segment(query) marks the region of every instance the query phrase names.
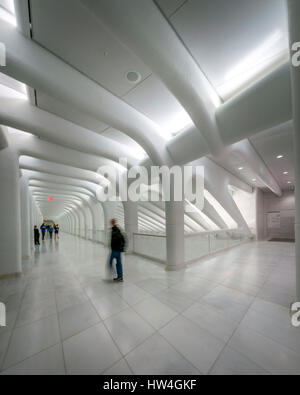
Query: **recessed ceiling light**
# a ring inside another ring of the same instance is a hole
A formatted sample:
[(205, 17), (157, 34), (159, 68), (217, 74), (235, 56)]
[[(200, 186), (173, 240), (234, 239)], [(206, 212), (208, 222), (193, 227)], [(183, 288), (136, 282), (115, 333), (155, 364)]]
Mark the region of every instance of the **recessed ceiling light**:
[(291, 184), (291, 181), (287, 181), (287, 184)]
[(289, 173), (286, 171), (282, 173), (285, 175), (287, 175)]
[(283, 158), (283, 155), (279, 155), (278, 154), (277, 159), (279, 159)]
[(254, 182), (258, 181), (254, 178), (254, 179), (251, 180)]
[(141, 78), (142, 78), (140, 73), (139, 73), (135, 71), (128, 71), (126, 74), (126, 78), (128, 82), (136, 84), (136, 83), (140, 82)]
[(243, 170), (244, 168), (243, 167), (239, 167), (238, 170)]

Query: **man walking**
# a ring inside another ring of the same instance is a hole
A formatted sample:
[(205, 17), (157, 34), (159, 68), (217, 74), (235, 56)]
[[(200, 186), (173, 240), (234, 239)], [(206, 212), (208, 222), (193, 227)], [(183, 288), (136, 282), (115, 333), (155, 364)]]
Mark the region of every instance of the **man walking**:
[(111, 222), (112, 227), (111, 232), (111, 252), (110, 259), (109, 263), (112, 268), (113, 260), (116, 259), (117, 278), (113, 280), (116, 281), (122, 282), (123, 280), (123, 271), (121, 257), (121, 253), (124, 252), (125, 246), (125, 238), (116, 224), (116, 219), (112, 219)]
[(34, 227), (34, 241), (35, 245), (40, 245), (39, 238), (40, 238), (40, 234), (38, 229), (36, 225)]
[(42, 233), (42, 240), (44, 241), (46, 231), (47, 227), (48, 226), (44, 223), (43, 223), (40, 228)]

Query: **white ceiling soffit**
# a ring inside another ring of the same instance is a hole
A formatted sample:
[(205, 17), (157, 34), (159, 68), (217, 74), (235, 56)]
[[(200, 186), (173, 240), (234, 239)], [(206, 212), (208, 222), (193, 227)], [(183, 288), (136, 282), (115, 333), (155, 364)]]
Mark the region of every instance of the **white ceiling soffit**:
[[(79, 0), (66, 0), (62, 2), (58, 0), (31, 0), (33, 35), (33, 39), (107, 89), (116, 95), (121, 96), (132, 106), (160, 125), (165, 132), (163, 137), (167, 140), (186, 127), (192, 125), (190, 117), (174, 97), (165, 87), (138, 58), (123, 47), (121, 43), (104, 30), (95, 17), (80, 4)], [(37, 102), (39, 107), (62, 117), (96, 132), (104, 131), (106, 125), (100, 123), (96, 120), (74, 110), (64, 103), (60, 103), (41, 92), (37, 93)], [(125, 79), (128, 71), (137, 71), (140, 75), (140, 81), (135, 84)], [(70, 6), (73, 10), (70, 18)]]
[(146, 79), (136, 87), (124, 96), (124, 100), (158, 124), (161, 126), (164, 131), (164, 137), (168, 141), (171, 137), (187, 127), (193, 125), (193, 123), (190, 117), (185, 110), (177, 100), (157, 77), (152, 74), (151, 76)]
[(22, 83), (7, 75), (2, 73), (0, 73), (0, 85), (3, 85), (24, 95), (26, 95), (26, 86)]
[[(249, 139), (270, 170), (282, 189), (288, 189), (294, 185), (293, 145), (293, 127), (292, 122), (287, 122), (287, 123), (266, 131), (257, 134)], [(281, 159), (276, 157), (280, 155), (284, 156)], [(289, 174), (283, 174), (287, 172)], [(289, 181), (292, 184), (288, 184)]]
[(4, 8), (6, 10), (12, 14), (14, 14), (15, 10), (14, 12), (14, 1), (12, 0), (0, 0), (0, 7)]
[(101, 26), (94, 16), (90, 13), (80, 4), (79, 0), (31, 0), (31, 13), (33, 32), (33, 39), (40, 44), (86, 75), (90, 78), (118, 96), (122, 96), (133, 88), (133, 84), (125, 78), (128, 71), (137, 71), (141, 76), (141, 80), (150, 75), (151, 71), (133, 54), (130, 53)]
[(15, 10), (14, 5), (14, 0), (0, 0), (0, 22), (2, 18), (2, 20), (4, 20), (14, 26), (16, 26)]
[(248, 162), (243, 158), (239, 155), (235, 155), (232, 151), (230, 154), (223, 158), (219, 158), (215, 157), (211, 158), (213, 161), (233, 175), (253, 187), (257, 187), (264, 188), (265, 184), (259, 180), (257, 174), (248, 166)]
[[(194, 0), (188, 0), (170, 18), (171, 23), (206, 75), (221, 97), (226, 100), (266, 74), (279, 64), (288, 59), (288, 36), (286, 4), (284, 0)], [(162, 7), (165, 2), (158, 0), (158, 5)], [(169, 8), (167, 0), (165, 8)]]
[(131, 138), (122, 132), (119, 131), (113, 128), (109, 128), (102, 133), (101, 132), (102, 135), (118, 142), (127, 146), (134, 157), (135, 157), (141, 160), (147, 157), (147, 154), (143, 148)]
[(166, 16), (169, 17), (179, 9), (187, 0), (154, 0), (155, 2)]
[(105, 130), (108, 126), (96, 119), (91, 116), (79, 111), (72, 106), (68, 104), (51, 97), (39, 91), (37, 94), (37, 103), (38, 107), (42, 109), (74, 123), (85, 128), (95, 132), (100, 133)]
[(13, 98), (27, 100), (26, 86), (22, 83), (7, 75), (2, 73), (0, 73), (0, 97), (9, 98)]

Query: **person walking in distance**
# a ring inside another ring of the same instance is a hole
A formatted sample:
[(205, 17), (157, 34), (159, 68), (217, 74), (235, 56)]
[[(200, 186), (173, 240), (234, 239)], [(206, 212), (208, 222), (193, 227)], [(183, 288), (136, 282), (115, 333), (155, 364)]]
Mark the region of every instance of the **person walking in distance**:
[(112, 224), (111, 233), (111, 253), (109, 263), (110, 267), (112, 267), (113, 261), (115, 259), (116, 259), (116, 263), (117, 277), (113, 279), (115, 280), (113, 281), (118, 281), (122, 282), (123, 280), (123, 270), (121, 257), (121, 253), (124, 252), (125, 248), (125, 239), (122, 233), (119, 228), (116, 224), (116, 219), (111, 219), (111, 226)]
[(34, 227), (34, 241), (35, 245), (40, 245), (39, 238), (40, 238), (40, 234), (38, 229), (36, 225)]
[(52, 224), (49, 224), (48, 229), (50, 237), (51, 241), (52, 240), (53, 232), (53, 228)]
[(56, 224), (54, 226), (55, 240), (58, 240), (59, 238), (59, 226), (60, 225)]
[(44, 241), (47, 228), (47, 224), (46, 226), (45, 221), (41, 226), (40, 228), (42, 233), (42, 241)]

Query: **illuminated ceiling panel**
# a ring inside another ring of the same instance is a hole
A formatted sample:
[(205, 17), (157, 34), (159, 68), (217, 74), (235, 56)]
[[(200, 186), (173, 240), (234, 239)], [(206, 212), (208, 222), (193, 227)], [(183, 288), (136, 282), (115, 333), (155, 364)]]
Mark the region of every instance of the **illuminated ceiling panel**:
[(185, 3), (170, 17), (170, 21), (202, 70), (221, 97), (226, 100), (266, 74), (288, 59), (288, 35), (286, 2), (282, 0), (213, 0), (190, 0)]

